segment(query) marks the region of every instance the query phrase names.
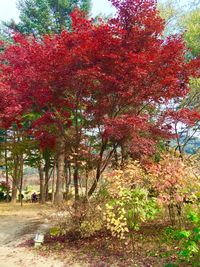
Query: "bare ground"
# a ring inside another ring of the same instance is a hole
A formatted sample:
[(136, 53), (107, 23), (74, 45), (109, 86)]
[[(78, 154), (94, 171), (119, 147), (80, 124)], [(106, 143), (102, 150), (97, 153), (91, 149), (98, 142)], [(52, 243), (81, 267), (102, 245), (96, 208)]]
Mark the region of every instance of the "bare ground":
[(11, 204), (0, 204), (0, 267), (27, 267), (31, 266), (38, 267), (64, 267), (68, 266), (77, 267), (85, 266), (77, 264), (69, 265), (63, 262), (58, 259), (49, 257), (41, 256), (38, 252), (33, 249), (30, 250), (20, 245), (27, 240), (33, 239), (36, 233), (42, 229), (48, 229), (50, 223), (44, 220), (43, 212), (51, 212), (52, 208), (45, 206), (39, 206), (39, 204), (27, 204), (23, 207), (16, 205), (12, 206)]
[[(75, 240), (67, 239), (64, 235), (64, 240), (62, 240), (62, 236), (57, 239), (47, 239), (43, 247), (38, 250), (34, 249), (30, 242), (34, 237), (37, 232), (47, 230), (52, 226), (52, 222), (47, 221), (46, 218), (50, 218), (48, 215), (55, 211), (51, 206), (42, 206), (38, 204), (27, 204), (22, 207), (19, 204), (14, 206), (10, 204), (0, 204), (0, 267), (28, 267), (32, 266), (37, 267), (112, 267), (118, 266), (123, 267), (159, 267), (164, 266), (168, 259), (165, 259), (165, 254), (169, 254), (168, 245), (162, 242), (162, 238), (163, 231), (169, 224), (164, 225), (157, 222), (143, 226), (141, 230), (135, 235), (135, 248), (134, 257), (131, 251), (131, 246), (125, 246), (109, 236), (100, 233), (96, 236), (87, 239)], [(173, 255), (169, 257), (170, 262), (174, 262), (175, 259)]]

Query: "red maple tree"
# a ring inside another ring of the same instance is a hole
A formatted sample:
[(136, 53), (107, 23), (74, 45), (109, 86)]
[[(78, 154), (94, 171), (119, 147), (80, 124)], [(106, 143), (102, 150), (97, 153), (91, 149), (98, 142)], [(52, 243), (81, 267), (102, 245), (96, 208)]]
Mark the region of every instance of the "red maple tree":
[[(167, 123), (167, 114), (166, 109), (171, 101), (178, 103), (188, 92), (189, 77), (195, 74), (191, 64), (186, 62), (185, 57), (186, 48), (180, 36), (174, 35), (165, 39), (162, 35), (164, 24), (157, 11), (155, 1), (151, 0), (111, 0), (112, 4), (116, 7), (117, 11), (116, 17), (105, 22), (101, 21), (95, 24), (93, 19), (87, 19), (78, 9), (72, 13), (72, 31), (63, 31), (60, 35), (44, 36), (39, 40), (29, 36), (15, 35), (13, 44), (6, 47), (4, 52), (1, 56), (1, 71), (3, 75), (3, 80), (17, 95), (18, 104), (22, 107), (21, 113), (36, 112), (40, 113), (40, 118), (34, 121), (32, 127), (37, 137), (46, 131), (60, 147), (60, 151), (63, 151), (67, 129), (73, 128), (73, 150), (77, 156), (74, 169), (74, 177), (77, 184), (79, 167), (78, 158), (81, 154), (80, 148), (83, 146), (84, 138), (94, 135), (98, 144), (94, 146), (91, 156), (96, 155), (96, 176), (95, 181), (89, 192), (90, 196), (95, 189), (102, 172), (117, 148), (131, 153), (137, 157), (145, 153), (151, 153), (158, 138), (167, 136), (170, 132), (170, 127)], [(58, 174), (62, 173), (63, 169), (62, 165)], [(61, 157), (62, 162), (65, 157)]]

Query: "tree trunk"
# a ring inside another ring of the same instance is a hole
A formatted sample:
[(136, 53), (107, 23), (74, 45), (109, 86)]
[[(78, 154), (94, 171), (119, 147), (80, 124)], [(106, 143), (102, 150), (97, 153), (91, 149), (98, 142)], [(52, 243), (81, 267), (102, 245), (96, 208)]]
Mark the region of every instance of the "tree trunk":
[(49, 184), (50, 172), (49, 174), (50, 168), (50, 157), (48, 154), (45, 159), (45, 189), (44, 187), (45, 193), (45, 200), (48, 201), (49, 199), (48, 195), (49, 191)]
[(67, 176), (66, 191), (67, 196), (68, 195), (70, 191), (71, 179), (71, 170), (70, 165), (67, 169), (68, 174)]
[(114, 162), (113, 166), (114, 168), (118, 168), (119, 166), (119, 160), (117, 150), (117, 148), (114, 144), (113, 146), (114, 152)]
[(13, 174), (12, 189), (11, 203), (14, 204), (16, 203), (17, 199), (17, 193), (19, 185), (19, 170), (18, 172), (19, 164), (19, 158), (18, 156), (14, 156), (14, 169)]
[(53, 172), (52, 187), (52, 197), (51, 202), (54, 203), (55, 195), (55, 181), (56, 167), (56, 163), (54, 163)]
[(128, 158), (128, 153), (126, 148), (124, 144), (122, 142), (121, 147), (121, 166), (124, 166), (125, 163)]
[(7, 143), (7, 135), (6, 133), (6, 137), (5, 144), (6, 142), (5, 155), (5, 162), (6, 176), (6, 183), (7, 187), (6, 196), (6, 201), (9, 202), (9, 182), (8, 167), (8, 158)]
[(65, 141), (64, 137), (60, 137), (59, 143), (58, 154), (57, 172), (56, 190), (55, 195), (55, 204), (61, 204), (63, 200), (63, 187), (65, 176)]
[(92, 197), (91, 196), (94, 192), (95, 191), (99, 180), (101, 176), (101, 168), (103, 157), (103, 156), (107, 143), (105, 143), (107, 142), (103, 143), (100, 151), (98, 164), (97, 167), (96, 175), (95, 180), (92, 185), (88, 193), (88, 197)]
[(16, 203), (17, 199), (17, 190), (18, 192), (17, 186), (13, 184), (12, 186), (12, 190), (11, 203), (14, 204)]
[(75, 201), (78, 201), (79, 199), (79, 192), (78, 177), (78, 167), (76, 164), (74, 171), (74, 181), (75, 195)]
[(20, 182), (19, 189), (19, 199), (22, 207), (23, 205), (23, 198), (22, 194), (23, 184), (23, 169), (24, 165), (23, 154), (20, 160), (20, 165), (19, 178)]
[(69, 192), (71, 181), (71, 174), (70, 165), (67, 161), (66, 159), (65, 172), (65, 198), (67, 201)]
[(38, 168), (40, 180), (40, 203), (43, 204), (45, 203), (45, 197), (44, 182), (44, 178), (43, 167), (41, 163), (40, 163)]
[(86, 169), (85, 182), (85, 196), (88, 202), (88, 184), (89, 176), (89, 172), (87, 168)]

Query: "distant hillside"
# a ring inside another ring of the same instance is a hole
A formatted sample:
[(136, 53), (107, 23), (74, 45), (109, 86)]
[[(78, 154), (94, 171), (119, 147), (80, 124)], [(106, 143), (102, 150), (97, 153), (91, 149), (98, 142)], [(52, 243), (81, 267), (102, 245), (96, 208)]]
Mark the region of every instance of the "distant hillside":
[[(196, 153), (199, 148), (200, 150), (200, 138), (198, 137), (193, 137), (188, 143), (185, 147), (185, 152), (189, 154), (191, 154), (191, 155)], [(176, 141), (174, 140), (171, 141), (171, 146), (174, 147), (176, 146)], [(181, 144), (184, 144), (185, 139), (183, 136), (181, 139)]]

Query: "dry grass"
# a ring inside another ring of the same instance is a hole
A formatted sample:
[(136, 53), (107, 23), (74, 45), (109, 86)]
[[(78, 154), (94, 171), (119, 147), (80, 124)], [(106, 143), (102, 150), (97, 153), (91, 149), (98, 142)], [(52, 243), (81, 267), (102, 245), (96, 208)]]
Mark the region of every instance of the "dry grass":
[(26, 216), (34, 216), (39, 215), (43, 213), (47, 213), (50, 212), (56, 209), (50, 204), (42, 205), (38, 203), (24, 203), (22, 207), (21, 207), (20, 203), (15, 204), (7, 203), (0, 203), (0, 215), (11, 215), (11, 216), (15, 215)]

